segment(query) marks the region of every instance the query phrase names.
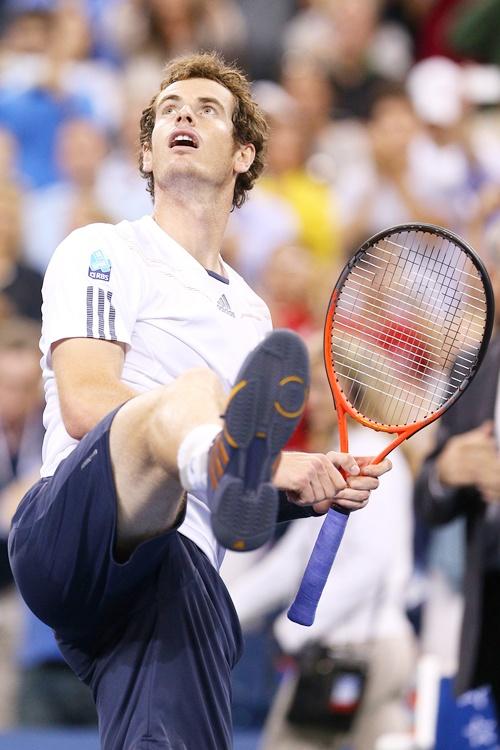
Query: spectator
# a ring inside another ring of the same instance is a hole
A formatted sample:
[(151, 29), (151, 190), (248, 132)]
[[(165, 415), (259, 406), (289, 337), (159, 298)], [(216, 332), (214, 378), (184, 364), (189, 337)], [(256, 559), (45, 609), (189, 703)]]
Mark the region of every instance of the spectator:
[(283, 30), (286, 24), (293, 16), (298, 5), (305, 5), (304, 0), (298, 4), (295, 0), (275, 0), (271, 3), (267, 0), (237, 0), (237, 4), (241, 9), (244, 19), (246, 31), (246, 42), (242, 58), (243, 65), (252, 80), (268, 79), (277, 80), (279, 76), (280, 61), (283, 53)]
[(60, 67), (60, 87), (65, 94), (88, 102), (93, 120), (109, 134), (114, 135), (118, 131), (123, 111), (123, 78), (112, 64), (102, 59), (92, 58), (92, 38), (89, 17), (80, 4), (70, 3), (61, 3), (56, 6), (52, 28), (50, 55), (56, 58)]
[[(261, 292), (269, 307), (274, 326), (278, 328), (291, 328), (305, 337), (318, 327), (314, 316), (314, 295), (318, 293), (316, 282), (316, 268), (310, 253), (299, 245), (288, 244), (277, 248), (270, 256), (264, 269)], [(325, 309), (328, 300), (322, 299), (320, 306)]]
[(445, 223), (445, 218), (434, 205), (428, 193), (419, 185), (415, 185), (413, 149), (422, 126), (415, 114), (411, 103), (403, 88), (394, 83), (380, 87), (373, 101), (367, 131), (370, 147), (368, 159), (364, 164), (360, 163), (344, 171), (338, 189), (342, 210), (342, 218), (345, 223), (346, 245), (351, 249), (379, 230), (392, 225), (413, 220), (441, 224)]
[(255, 96), (268, 118), (270, 129), (267, 151), (267, 169), (259, 184), (261, 189), (284, 200), (293, 209), (299, 224), (298, 241), (311, 252), (317, 263), (330, 265), (338, 260), (341, 254), (341, 244), (340, 221), (337, 213), (336, 198), (330, 185), (310, 174), (306, 167), (311, 145), (307, 124), (296, 102), (287, 95), (282, 88), (269, 82), (255, 85)]
[[(336, 749), (348, 741), (353, 750), (373, 749), (376, 737), (385, 732), (404, 730), (408, 722), (404, 696), (410, 685), (414, 665), (415, 647), (410, 626), (405, 614), (405, 591), (411, 571), (411, 535), (412, 531), (411, 474), (401, 453), (394, 452), (391, 479), (380, 486), (365, 513), (350, 517), (347, 531), (319, 605), (314, 624), (308, 629), (289, 621), (284, 611), (275, 622), (274, 632), (280, 646), (286, 654), (300, 655), (308, 644), (313, 643), (345, 659), (351, 664), (363, 662), (368, 668), (365, 692), (349, 735), (313, 725), (298, 726), (287, 719), (298, 677), (296, 670), (284, 675), (265, 727), (263, 750), (310, 750), (326, 747)], [(308, 526), (296, 521), (268, 554), (239, 576), (227, 582), (244, 630), (265, 614), (289, 604), (297, 588), (323, 519), (319, 518)], [(312, 344), (311, 369), (311, 390), (308, 404), (309, 450), (329, 450), (334, 443), (336, 419), (329, 388), (324, 372), (321, 341)], [(378, 433), (360, 428), (352, 430), (350, 450), (355, 454), (361, 452), (378, 453), (386, 440)], [(319, 695), (310, 695), (314, 703), (319, 700)]]
[(54, 17), (52, 10), (48, 7), (42, 8), (17, 7), (11, 2), (5, 12), (5, 22), (0, 39), (0, 89), (23, 90), (32, 86), (39, 75), (42, 64), (51, 39), (51, 27)]
[[(500, 320), (497, 305), (495, 333), (479, 373), (457, 406), (445, 414), (440, 422), (435, 448), (425, 462), (415, 488), (415, 498), (417, 509), (425, 521), (432, 525), (441, 525), (458, 518), (464, 518), (467, 526), (464, 592), (465, 606), (461, 630), (458, 671), (455, 687), (458, 694), (481, 685), (490, 684), (497, 711), (500, 716), (500, 650), (498, 646), (498, 633), (500, 629), (500, 610), (498, 593), (500, 585), (500, 459), (498, 450), (500, 419), (498, 389), (500, 366), (500, 338), (498, 328)], [(500, 294), (500, 225), (497, 220), (489, 229), (484, 242), (497, 300)]]
[[(285, 52), (307, 60), (312, 58), (325, 66), (329, 73), (333, 96), (333, 114), (336, 119), (364, 118), (368, 115), (370, 102), (374, 89), (388, 76), (377, 71), (370, 57), (370, 50), (379, 27), (380, 3), (376, 0), (329, 0), (325, 3), (315, 2), (301, 14), (297, 15), (285, 31)], [(400, 67), (400, 77), (404, 76), (409, 62), (406, 58)], [(391, 80), (396, 67), (393, 60)]]
[(297, 242), (299, 234), (299, 220), (293, 209), (285, 199), (261, 189), (259, 183), (253, 188), (251, 197), (237, 213), (233, 212), (230, 216), (224, 240), (223, 257), (242, 274), (246, 281), (256, 286), (261, 286), (265, 265), (276, 249), (284, 244)]
[(232, 59), (242, 50), (245, 40), (245, 27), (237, 3), (232, 0), (140, 0), (136, 2), (127, 0), (114, 5), (109, 12), (107, 23), (114, 28), (114, 36), (122, 53), (126, 79), (145, 76), (152, 82), (152, 92), (159, 82), (162, 67), (167, 60), (178, 55), (208, 49), (215, 49)]
[(19, 643), (18, 635), (21, 627), (21, 617), (19, 600), (14, 590), (7, 553), (7, 535), (11, 510), (10, 492), (20, 482), (25, 488), (30, 485), (40, 464), (40, 449), (43, 430), (41, 417), (42, 407), (41, 375), (39, 365), (38, 341), (40, 333), (39, 325), (31, 321), (12, 317), (8, 322), (0, 322), (0, 511), (2, 518), (0, 529), (0, 665), (2, 676), (0, 683), (0, 725), (3, 729), (15, 723), (15, 696), (17, 688), (18, 671), (15, 659), (15, 650)]
[(468, 126), (473, 109), (465, 94), (462, 69), (460, 65), (442, 57), (432, 57), (417, 63), (411, 70), (407, 80), (407, 90), (415, 112), (424, 126), (412, 144), (412, 176), (416, 191), (425, 196), (426, 200), (442, 218), (441, 222), (461, 232), (472, 210), (474, 192), (484, 179), (471, 149), (468, 134)]
[(21, 218), (22, 206), (20, 193), (14, 185), (6, 183), (0, 185), (0, 321), (8, 319), (12, 315), (21, 315), (40, 321), (41, 295), (42, 278), (40, 274), (21, 259), (22, 244), (21, 229)]
[[(30, 35), (31, 26), (22, 25), (18, 33), (21, 38), (13, 47), (22, 50), (14, 55), (14, 61), (7, 56), (7, 68), (4, 85), (0, 85), (0, 125), (12, 133), (18, 144), (18, 168), (21, 178), (28, 187), (37, 188), (57, 181), (59, 174), (55, 157), (55, 147), (58, 131), (64, 122), (77, 116), (89, 116), (92, 111), (91, 103), (86, 97), (68, 92), (65, 88), (64, 78), (66, 70), (65, 41), (58, 36), (57, 15), (51, 12), (34, 15), (37, 22), (35, 40), (25, 39), (23, 35)], [(21, 86), (15, 67), (16, 54), (20, 54), (19, 66), (20, 74), (24, 79)], [(30, 68), (25, 72), (25, 54), (32, 55)], [(15, 15), (13, 23), (20, 22)]]
[[(95, 724), (96, 716), (90, 692), (73, 674), (62, 658), (51, 630), (37, 619), (21, 602), (12, 588), (3, 590), (0, 606), (0, 656), (2, 669), (0, 719), (1, 726), (16, 724), (27, 726), (82, 724)], [(6, 539), (11, 517), (25, 491), (36, 479), (40, 469), (43, 432), (42, 415), (43, 399), (39, 361), (40, 357), (39, 348), (40, 326), (34, 322), (20, 318), (13, 318), (0, 325), (0, 529), (1, 577), (4, 584), (12, 582), (8, 560)]]
[(333, 93), (326, 66), (313, 60), (290, 54), (284, 58), (281, 73), (281, 83), (284, 89), (295, 101), (298, 105), (308, 133), (310, 154), (307, 163), (308, 169), (316, 176), (334, 185), (341, 183), (343, 171), (354, 166), (367, 151), (365, 129), (362, 124), (353, 119), (341, 121), (333, 119)]
[(94, 221), (107, 221), (100, 190), (109, 191), (109, 185), (97, 184), (100, 169), (107, 151), (107, 139), (99, 127), (87, 120), (75, 119), (67, 122), (60, 129), (56, 144), (56, 155), (61, 179), (49, 186), (33, 191), (27, 196), (24, 231), (25, 241), (25, 255), (32, 265), (43, 273), (54, 250), (62, 240), (71, 230)]
[(137, 168), (139, 157), (139, 128), (140, 114), (148, 102), (135, 93), (131, 92), (126, 97), (123, 116), (120, 126), (119, 135), (112, 149), (106, 156), (97, 173), (96, 193), (99, 197), (99, 202), (102, 208), (112, 221), (118, 222), (123, 219), (135, 220), (152, 211), (152, 202), (150, 196), (144, 189), (144, 182), (139, 173)]

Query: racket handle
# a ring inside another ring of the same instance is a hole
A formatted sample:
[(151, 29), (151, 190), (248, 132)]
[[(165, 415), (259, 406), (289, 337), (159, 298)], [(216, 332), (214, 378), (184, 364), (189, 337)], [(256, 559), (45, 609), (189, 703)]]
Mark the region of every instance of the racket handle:
[(309, 626), (313, 624), (317, 607), (344, 534), (348, 518), (349, 512), (334, 509), (330, 509), (325, 518), (309, 560), (297, 594), (288, 612), (288, 618), (292, 621), (305, 626)]

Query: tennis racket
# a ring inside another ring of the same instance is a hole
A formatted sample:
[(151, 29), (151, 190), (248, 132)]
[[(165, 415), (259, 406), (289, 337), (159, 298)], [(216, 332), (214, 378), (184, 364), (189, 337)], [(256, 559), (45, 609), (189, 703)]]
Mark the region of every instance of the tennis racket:
[[(324, 328), (324, 353), (326, 369), (338, 417), (340, 451), (348, 452), (347, 415), (366, 427), (393, 434), (394, 438), (374, 460), (377, 464), (406, 439), (439, 417), (456, 402), (478, 371), (490, 338), (494, 314), (493, 294), (489, 277), (480, 259), (462, 239), (446, 229), (426, 224), (403, 224), (382, 231), (365, 242), (343, 269), (331, 296)], [(288, 613), (289, 620), (308, 626), (313, 623), (317, 606), (344, 533), (349, 513), (340, 509), (330, 509), (321, 528), (296, 597)]]

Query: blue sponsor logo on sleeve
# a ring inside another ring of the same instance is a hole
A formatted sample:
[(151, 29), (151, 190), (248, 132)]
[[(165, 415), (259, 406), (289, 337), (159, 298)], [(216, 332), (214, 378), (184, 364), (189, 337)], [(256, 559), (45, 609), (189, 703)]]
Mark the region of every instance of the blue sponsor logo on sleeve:
[(88, 275), (90, 278), (102, 281), (109, 281), (111, 270), (111, 262), (100, 249), (91, 254)]

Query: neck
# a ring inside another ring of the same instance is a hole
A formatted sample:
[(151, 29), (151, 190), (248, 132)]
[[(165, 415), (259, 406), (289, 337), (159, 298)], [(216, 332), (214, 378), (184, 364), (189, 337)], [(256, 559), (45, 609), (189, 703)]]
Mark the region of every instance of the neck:
[(166, 191), (155, 192), (155, 200), (153, 214), (153, 218), (163, 230), (186, 250), (207, 269), (219, 273), (223, 270), (220, 261), (220, 251), (225, 230), (231, 208), (232, 196), (222, 189), (216, 194), (212, 193), (208, 198), (198, 191), (189, 190), (184, 193), (178, 190), (170, 192)]

